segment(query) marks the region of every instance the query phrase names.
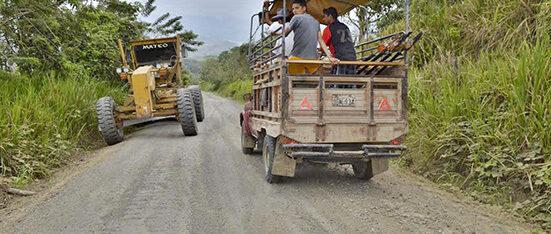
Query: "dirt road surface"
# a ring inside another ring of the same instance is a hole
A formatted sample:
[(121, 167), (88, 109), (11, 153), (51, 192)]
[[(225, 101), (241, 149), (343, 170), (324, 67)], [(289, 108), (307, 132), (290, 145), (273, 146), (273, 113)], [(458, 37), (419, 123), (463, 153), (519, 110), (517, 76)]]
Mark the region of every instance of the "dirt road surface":
[(98, 151), (92, 157), (102, 159), (72, 177), (40, 203), (17, 213), (21, 217), (0, 225), (0, 233), (81, 233), (85, 232), (118, 233), (336, 233), (528, 233), (528, 227), (509, 218), (499, 217), (473, 204), (460, 201), (450, 194), (438, 190), (410, 174), (393, 169), (367, 182), (360, 181), (344, 170), (319, 166), (307, 165), (300, 169), (297, 178), (287, 179), (281, 184), (270, 185), (264, 181), (262, 161), (259, 155), (248, 156), (241, 153), (238, 118), (240, 104), (216, 96), (205, 94), (206, 119), (200, 126), (200, 134), (195, 137), (183, 137), (180, 126), (175, 122), (160, 122), (150, 125), (128, 136), (123, 143)]

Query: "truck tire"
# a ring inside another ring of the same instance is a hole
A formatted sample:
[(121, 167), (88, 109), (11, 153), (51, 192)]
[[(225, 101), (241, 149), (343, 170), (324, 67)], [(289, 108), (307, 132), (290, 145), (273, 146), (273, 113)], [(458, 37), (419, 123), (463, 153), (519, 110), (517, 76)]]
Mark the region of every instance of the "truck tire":
[(280, 176), (274, 175), (272, 173), (273, 163), (274, 161), (277, 141), (276, 138), (266, 135), (264, 140), (263, 143), (263, 158), (265, 169), (265, 180), (269, 183), (271, 184), (280, 182), (281, 178)]
[(249, 155), (253, 154), (254, 148), (246, 147), (245, 145), (245, 141), (247, 137), (251, 137), (245, 133), (245, 130), (242, 126), (241, 131), (241, 142), (242, 152), (245, 154)]
[(352, 164), (353, 169), (354, 173), (354, 176), (359, 179), (367, 181), (371, 179), (374, 176), (373, 173), (371, 161), (367, 161), (369, 162), (361, 162)]
[(196, 114), (196, 118), (198, 122), (202, 122), (203, 121), (205, 116), (204, 111), (204, 107), (202, 93), (199, 86), (193, 85), (195, 86), (191, 86), (188, 88), (191, 92), (193, 97), (193, 101)]
[(123, 141), (124, 137), (123, 129), (118, 127), (116, 122), (115, 115), (116, 104), (111, 97), (103, 97), (98, 100), (96, 104), (97, 117), (98, 121), (98, 128), (105, 142), (109, 145), (113, 145)]
[(178, 119), (182, 127), (183, 132), (185, 136), (194, 136), (198, 134), (196, 116), (194, 107), (193, 103), (193, 99), (190, 90), (184, 89), (178, 89), (177, 94), (177, 107), (179, 115)]

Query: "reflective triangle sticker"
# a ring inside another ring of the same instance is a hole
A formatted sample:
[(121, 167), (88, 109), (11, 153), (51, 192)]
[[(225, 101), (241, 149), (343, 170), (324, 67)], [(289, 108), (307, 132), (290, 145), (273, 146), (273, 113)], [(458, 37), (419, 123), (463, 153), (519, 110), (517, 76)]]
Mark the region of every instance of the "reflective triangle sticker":
[(392, 106), (389, 103), (387, 98), (383, 98), (380, 103), (378, 109), (381, 111), (387, 111), (392, 110)]
[(312, 104), (310, 104), (306, 96), (301, 102), (299, 106), (299, 109), (302, 110), (312, 110), (313, 108)]

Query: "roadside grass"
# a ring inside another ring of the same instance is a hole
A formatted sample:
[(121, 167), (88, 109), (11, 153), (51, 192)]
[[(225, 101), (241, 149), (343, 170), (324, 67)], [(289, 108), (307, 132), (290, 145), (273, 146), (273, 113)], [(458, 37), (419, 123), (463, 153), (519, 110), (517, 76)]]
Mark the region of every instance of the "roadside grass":
[(542, 37), (533, 46), (525, 43), (515, 50), (506, 53), (496, 52), (482, 52), (476, 60), (462, 60), (455, 65), (449, 62), (449, 58), (443, 57), (436, 59), (428, 65), (414, 71), (411, 77), (410, 97), (410, 128), (407, 140), (409, 151), (400, 161), (403, 165), (442, 184), (447, 184), (465, 190), (477, 199), (488, 203), (499, 204), (518, 211), (522, 215), (534, 221), (549, 225), (551, 221), (551, 112), (551, 42), (548, 37)]
[[(244, 79), (242, 80), (236, 80), (224, 86), (217, 90), (208, 90), (215, 92), (220, 95), (223, 96), (231, 98), (232, 99), (242, 102), (246, 101), (243, 98), (245, 94), (250, 93), (252, 89), (252, 80)], [(204, 86), (208, 88), (208, 83)]]
[[(424, 35), (414, 49), (415, 61), (422, 64), (430, 62), (437, 56), (444, 54), (451, 54), (457, 56), (477, 56), (480, 52), (505, 51), (520, 47), (525, 41), (532, 44), (545, 34), (549, 35), (551, 31), (551, 1), (547, 0), (520, 1), (516, 0), (487, 0), (483, 1), (475, 0), (454, 1), (442, 0), (420, 0), (412, 2), (412, 13), (411, 24), (414, 31), (423, 31)], [(403, 22), (396, 25), (402, 26)]]
[(120, 100), (124, 94), (122, 85), (78, 75), (62, 75), (54, 73), (37, 74), (28, 76), (0, 71), (0, 105), (2, 109), (0, 113), (0, 175), (13, 178), (13, 185), (22, 186), (36, 178), (43, 178), (48, 176), (52, 168), (58, 167), (64, 164), (64, 160), (79, 148), (85, 148), (95, 144), (100, 137), (96, 127), (95, 102), (100, 96), (111, 95)]
[(203, 89), (217, 93), (223, 96), (229, 97), (243, 102), (243, 95), (252, 91), (252, 81), (250, 78), (252, 76), (246, 56), (248, 49), (247, 43), (238, 47), (235, 47), (230, 50), (221, 53), (218, 57), (208, 58), (201, 64), (201, 70), (199, 76), (197, 77)]
[(412, 3), (412, 27), (414, 31), (424, 31), (424, 37), (414, 49), (411, 81), (409, 93), (410, 105), (410, 129), (407, 139), (409, 152), (401, 159), (401, 164), (441, 184), (460, 189), (481, 201), (501, 205), (534, 222), (542, 224), (544, 228), (551, 228), (551, 38), (551, 1), (536, 1), (492, 0), (486, 1), (468, 0), (459, 2), (440, 0), (435, 1), (421, 0)]

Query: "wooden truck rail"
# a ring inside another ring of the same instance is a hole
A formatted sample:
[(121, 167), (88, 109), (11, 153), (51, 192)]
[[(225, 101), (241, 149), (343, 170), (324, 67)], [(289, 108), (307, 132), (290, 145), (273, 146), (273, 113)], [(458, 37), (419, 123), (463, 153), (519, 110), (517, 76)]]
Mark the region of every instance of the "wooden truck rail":
[[(373, 94), (372, 91), (375, 85), (383, 86), (386, 84), (397, 84), (404, 80), (405, 75), (403, 71), (395, 72), (396, 69), (401, 70), (405, 69), (403, 62), (374, 62), (352, 61), (342, 61), (338, 64), (369, 66), (367, 67), (394, 67), (394, 72), (375, 76), (355, 75), (309, 74), (287, 74), (286, 67), (291, 64), (326, 65), (331, 65), (329, 61), (313, 60), (287, 60), (273, 66), (268, 69), (259, 71), (254, 74), (253, 83), (253, 99), (255, 100), (252, 115), (254, 117), (271, 121), (278, 121), (285, 119), (294, 123), (298, 123), (302, 122), (289, 117), (289, 115), (284, 115), (284, 110), (286, 101), (285, 98), (292, 98), (293, 93), (282, 87), (292, 90), (294, 84), (300, 82), (306, 85), (321, 87), (318, 97), (319, 101), (327, 89), (326, 84), (331, 83), (343, 83), (354, 84), (358, 87), (362, 87), (367, 90), (364, 101), (369, 103), (369, 118), (359, 120), (355, 119), (351, 121), (345, 118), (338, 120), (331, 120), (335, 123), (374, 123), (375, 119)], [(323, 123), (323, 108), (318, 108), (318, 119), (304, 123), (316, 122), (317, 123)], [(394, 87), (403, 95), (405, 90), (401, 87)], [(401, 121), (405, 119), (405, 110), (400, 117)], [(405, 102), (402, 102), (401, 110), (406, 109)], [(349, 90), (350, 93), (359, 88)], [(261, 100), (265, 97), (270, 100)], [(323, 106), (322, 102), (319, 106)]]

